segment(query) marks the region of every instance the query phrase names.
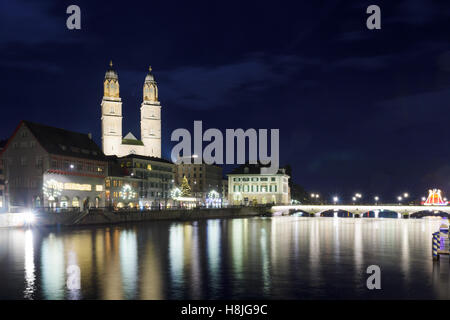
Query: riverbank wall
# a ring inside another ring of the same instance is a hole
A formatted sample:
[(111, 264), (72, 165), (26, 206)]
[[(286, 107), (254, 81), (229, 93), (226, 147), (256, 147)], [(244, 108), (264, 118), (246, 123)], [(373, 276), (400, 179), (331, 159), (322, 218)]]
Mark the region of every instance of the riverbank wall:
[(186, 210), (182, 209), (176, 210), (134, 211), (121, 211), (113, 212), (101, 210), (92, 210), (88, 212), (68, 212), (50, 213), (46, 212), (30, 214), (31, 213), (10, 213), (0, 214), (0, 228), (12, 228), (33, 226), (36, 227), (67, 227), (89, 225), (103, 225), (123, 223), (133, 223), (147, 221), (156, 221), (165, 220), (182, 221), (217, 218), (236, 218), (257, 216), (266, 214), (270, 214), (270, 208), (266, 207), (235, 207), (229, 208), (194, 209)]

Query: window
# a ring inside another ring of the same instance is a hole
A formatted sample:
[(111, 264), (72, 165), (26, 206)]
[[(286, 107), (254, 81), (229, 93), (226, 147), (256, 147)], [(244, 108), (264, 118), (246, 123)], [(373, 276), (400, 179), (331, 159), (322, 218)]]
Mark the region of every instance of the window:
[(273, 177), (272, 176), (271, 181), (276, 181), (276, 179), (277, 178)]
[(38, 168), (38, 169), (43, 167), (43, 158), (41, 157), (37, 157), (36, 160), (36, 168)]
[(20, 162), (22, 166), (26, 166), (27, 164), (27, 158), (25, 157), (21, 157), (20, 160)]

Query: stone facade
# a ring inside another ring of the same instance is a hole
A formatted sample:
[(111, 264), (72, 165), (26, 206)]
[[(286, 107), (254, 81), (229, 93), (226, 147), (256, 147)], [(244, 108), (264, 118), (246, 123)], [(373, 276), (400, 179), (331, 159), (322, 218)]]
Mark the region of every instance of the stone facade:
[(72, 207), (83, 208), (83, 204), (88, 207), (104, 206), (104, 183), (107, 167), (106, 159), (99, 148), (91, 139), (90, 135), (78, 133), (25, 121), (21, 121), (10, 139), (1, 154), (5, 168), (5, 201), (10, 211), (26, 208), (46, 207), (66, 209)]
[(278, 204), (290, 204), (288, 183), (290, 177), (285, 173), (284, 169), (280, 169), (277, 173), (272, 175), (266, 174), (261, 174), (261, 166), (257, 165), (245, 165), (236, 169), (229, 174), (228, 175), (228, 195), (229, 204), (236, 205)]
[(109, 160), (110, 167), (109, 171), (111, 175), (106, 178), (106, 193), (107, 205), (116, 208), (130, 207), (149, 208), (162, 208), (171, 205), (171, 198), (170, 191), (174, 185), (174, 177), (175, 165), (169, 161), (159, 158), (134, 155), (113, 159), (111, 156)]
[(122, 101), (120, 96), (118, 76), (111, 63), (111, 67), (106, 73), (104, 83), (104, 94), (101, 105), (102, 141), (102, 149), (105, 155), (109, 156), (113, 155), (121, 157), (131, 154), (161, 158), (161, 106), (158, 97), (158, 91), (157, 84), (151, 72), (151, 68), (145, 79), (143, 90), (143, 101), (141, 105), (141, 117), (140, 121), (141, 131), (141, 140), (139, 140), (130, 132), (123, 138), (122, 125), (123, 118), (122, 109)]
[(196, 164), (180, 163), (182, 164), (176, 165), (175, 182), (177, 186), (181, 186), (182, 180), (185, 175), (191, 188), (191, 196), (197, 198), (199, 202), (205, 202), (207, 196), (210, 191), (214, 190), (222, 196), (222, 186), (223, 172), (222, 167), (215, 165), (209, 165), (204, 163), (200, 164)]
[[(0, 157), (0, 213), (6, 211), (5, 186), (4, 168), (3, 161), (2, 157)], [(5, 146), (7, 141), (3, 140), (4, 141), (0, 141), (0, 155)]]

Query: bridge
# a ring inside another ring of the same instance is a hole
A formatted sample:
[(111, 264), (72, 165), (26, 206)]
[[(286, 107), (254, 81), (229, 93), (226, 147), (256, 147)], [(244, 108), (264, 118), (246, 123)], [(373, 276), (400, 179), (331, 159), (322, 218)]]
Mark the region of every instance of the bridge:
[(376, 218), (385, 216), (388, 214), (396, 214), (398, 219), (404, 216), (410, 217), (413, 216), (433, 216), (444, 215), (448, 216), (450, 213), (450, 206), (434, 206), (412, 205), (383, 205), (378, 205), (278, 205), (272, 206), (271, 211), (272, 215), (286, 215), (298, 212), (302, 212), (307, 214), (310, 216), (320, 217), (327, 213), (335, 217), (341, 216), (348, 217), (353, 217), (357, 216), (361, 217), (366, 216), (371, 216)]

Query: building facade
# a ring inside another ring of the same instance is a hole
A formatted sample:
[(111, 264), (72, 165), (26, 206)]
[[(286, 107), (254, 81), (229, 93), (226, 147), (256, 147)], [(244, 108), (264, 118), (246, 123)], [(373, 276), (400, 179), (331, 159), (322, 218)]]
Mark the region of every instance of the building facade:
[(122, 134), (122, 123), (123, 119), (122, 106), (122, 101), (120, 97), (119, 81), (117, 72), (112, 67), (112, 63), (110, 63), (110, 69), (106, 72), (104, 82), (104, 95), (101, 103), (102, 143), (102, 149), (105, 155), (109, 156), (113, 155), (121, 157), (131, 154), (161, 158), (161, 106), (158, 97), (158, 88), (150, 67), (143, 86), (143, 101), (141, 105), (141, 117), (140, 121), (141, 133), (141, 140), (139, 140), (130, 132), (124, 138)]
[(232, 171), (228, 176), (228, 194), (229, 204), (238, 205), (276, 204), (290, 204), (289, 193), (289, 176), (286, 174), (284, 169), (279, 169), (277, 173), (272, 175), (261, 173), (262, 165), (251, 165), (247, 164), (239, 167)]
[(78, 133), (22, 120), (2, 151), (1, 156), (3, 160), (5, 176), (5, 201), (9, 211), (25, 208), (48, 207), (55, 209), (68, 209), (72, 207), (79, 209), (90, 207), (101, 207), (105, 205), (104, 194), (104, 183), (107, 172), (107, 164), (105, 156), (88, 134)]
[[(0, 213), (6, 211), (5, 191), (5, 184), (4, 169), (3, 160), (1, 156), (0, 157)], [(0, 155), (5, 146), (7, 141), (5, 140), (1, 140), (0, 143)]]
[(191, 196), (197, 198), (197, 201), (204, 204), (208, 195), (212, 191), (217, 191), (222, 197), (222, 186), (223, 172), (222, 167), (215, 165), (209, 165), (204, 163), (200, 164), (193, 164), (183, 163), (176, 165), (175, 182), (176, 186), (180, 186), (185, 175), (191, 188)]
[(106, 180), (106, 193), (107, 205), (116, 208), (122, 208), (126, 207), (148, 209), (163, 208), (172, 204), (170, 192), (174, 185), (174, 179), (175, 165), (170, 161), (160, 158), (135, 155), (129, 155), (127, 156), (118, 158), (109, 157), (109, 170), (110, 174)]

